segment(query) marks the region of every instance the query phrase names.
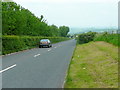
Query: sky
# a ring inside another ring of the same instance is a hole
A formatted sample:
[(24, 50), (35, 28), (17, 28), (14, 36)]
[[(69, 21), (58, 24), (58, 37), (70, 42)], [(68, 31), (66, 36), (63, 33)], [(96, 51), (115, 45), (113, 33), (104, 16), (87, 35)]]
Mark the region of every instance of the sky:
[(51, 25), (53, 24), (59, 27), (60, 26), (64, 26), (62, 25), (69, 26), (71, 28), (87, 28), (92, 27), (99, 28), (103, 28), (110, 27), (108, 28), (117, 27), (118, 25), (118, 1), (120, 0), (12, 0), (24, 7), (28, 9), (38, 17), (41, 17), (39, 16), (43, 15), (45, 19), (46, 19), (48, 24)]

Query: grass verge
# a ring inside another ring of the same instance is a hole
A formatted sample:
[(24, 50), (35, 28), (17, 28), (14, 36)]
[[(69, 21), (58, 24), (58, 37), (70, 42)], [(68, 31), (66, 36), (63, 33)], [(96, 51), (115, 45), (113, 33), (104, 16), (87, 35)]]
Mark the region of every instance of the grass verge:
[(77, 44), (76, 49), (75, 51), (69, 68), (68, 73), (64, 87), (67, 88), (118, 88), (118, 49), (117, 47), (105, 42), (100, 41), (98, 42), (91, 42), (86, 44), (78, 45)]
[(112, 44), (116, 46), (120, 46), (120, 42), (119, 44), (120, 40), (120, 39), (118, 39), (120, 36), (120, 34), (110, 34), (104, 33), (102, 34), (97, 34), (95, 38), (94, 37), (94, 41), (104, 41)]

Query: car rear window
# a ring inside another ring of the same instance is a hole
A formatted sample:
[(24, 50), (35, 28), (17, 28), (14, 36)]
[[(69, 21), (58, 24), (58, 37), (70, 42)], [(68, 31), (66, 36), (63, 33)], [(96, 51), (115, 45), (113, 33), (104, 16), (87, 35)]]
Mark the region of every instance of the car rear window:
[(44, 39), (40, 41), (43, 42), (49, 41), (50, 40)]

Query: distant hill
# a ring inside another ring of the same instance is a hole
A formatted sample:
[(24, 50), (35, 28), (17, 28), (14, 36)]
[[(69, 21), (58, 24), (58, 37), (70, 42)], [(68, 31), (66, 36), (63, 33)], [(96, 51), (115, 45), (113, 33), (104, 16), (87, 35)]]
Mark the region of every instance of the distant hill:
[(97, 32), (105, 32), (105, 31), (109, 32), (117, 30), (117, 28), (70, 28), (70, 32), (68, 33), (72, 34), (83, 33), (90, 31)]

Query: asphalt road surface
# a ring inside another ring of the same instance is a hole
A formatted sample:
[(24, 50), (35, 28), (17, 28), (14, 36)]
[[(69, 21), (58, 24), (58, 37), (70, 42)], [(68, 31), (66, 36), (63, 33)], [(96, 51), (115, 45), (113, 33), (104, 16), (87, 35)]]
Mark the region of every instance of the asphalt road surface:
[(52, 48), (35, 48), (30, 50), (22, 51), (18, 53), (5, 56), (2, 57), (2, 69), (0, 72), (1, 74), (2, 72), (2, 87), (5, 88), (62, 88), (64, 83), (65, 75), (66, 77), (66, 72), (68, 68), (76, 43), (76, 41), (74, 40), (68, 40), (70, 41), (66, 41), (54, 44)]

